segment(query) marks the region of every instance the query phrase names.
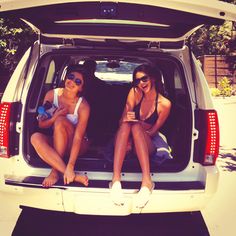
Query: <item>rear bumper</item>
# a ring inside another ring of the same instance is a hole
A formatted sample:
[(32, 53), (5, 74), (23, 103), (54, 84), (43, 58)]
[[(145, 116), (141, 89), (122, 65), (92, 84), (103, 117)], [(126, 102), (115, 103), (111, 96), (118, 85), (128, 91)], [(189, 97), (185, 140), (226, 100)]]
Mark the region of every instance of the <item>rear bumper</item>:
[(219, 173), (216, 167), (205, 167), (205, 185), (201, 182), (197, 181), (193, 182), (157, 182), (150, 199), (147, 205), (141, 210), (135, 207), (134, 203), (137, 195), (139, 183), (124, 182), (123, 187), (125, 202), (124, 206), (118, 206), (114, 205), (110, 197), (110, 193), (108, 187), (108, 181), (90, 181), (90, 187), (85, 187), (77, 185), (64, 186), (64, 185), (60, 183), (52, 188), (48, 189), (43, 188), (41, 184), (43, 178), (30, 176), (26, 177), (5, 176), (5, 180), (4, 191), (10, 194), (17, 194), (18, 196), (19, 205), (27, 206), (36, 208), (69, 212), (73, 212), (78, 214), (93, 215), (126, 215), (144, 213), (178, 212), (191, 211), (198, 211), (204, 208), (216, 191), (218, 183)]
[(183, 191), (174, 191), (158, 190), (154, 190), (149, 201), (146, 206), (142, 209), (136, 208), (134, 204), (137, 193), (125, 193), (125, 204), (122, 206), (117, 206), (113, 204), (109, 195), (109, 192), (99, 193), (86, 192), (64, 191), (63, 195), (65, 211), (70, 212), (74, 212), (79, 214), (100, 215), (124, 215), (144, 213), (150, 213), (173, 212), (194, 211), (202, 209), (209, 200), (210, 196), (206, 195), (203, 190)]

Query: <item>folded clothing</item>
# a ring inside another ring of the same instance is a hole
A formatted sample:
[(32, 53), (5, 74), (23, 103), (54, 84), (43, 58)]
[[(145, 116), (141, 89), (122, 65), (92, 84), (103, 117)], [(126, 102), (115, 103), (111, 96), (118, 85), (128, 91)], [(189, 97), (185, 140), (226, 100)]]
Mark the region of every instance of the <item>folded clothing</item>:
[(171, 149), (168, 144), (167, 141), (166, 136), (159, 132), (152, 138), (152, 141), (156, 149), (156, 150), (153, 154), (151, 158), (151, 160), (157, 163), (157, 164), (161, 164), (165, 161), (169, 159), (173, 159), (173, 156), (171, 154)]
[[(152, 154), (151, 159), (151, 161), (160, 165), (161, 164), (165, 161), (169, 159), (173, 159), (172, 155), (171, 154), (171, 149), (168, 144), (167, 141), (166, 136), (159, 132), (152, 138), (152, 141), (155, 147), (156, 151)], [(104, 147), (103, 154), (104, 156), (108, 161), (113, 162), (114, 154), (114, 138), (112, 138), (105, 148)], [(129, 151), (126, 155), (126, 160), (131, 159), (133, 159), (134, 155), (133, 151)]]

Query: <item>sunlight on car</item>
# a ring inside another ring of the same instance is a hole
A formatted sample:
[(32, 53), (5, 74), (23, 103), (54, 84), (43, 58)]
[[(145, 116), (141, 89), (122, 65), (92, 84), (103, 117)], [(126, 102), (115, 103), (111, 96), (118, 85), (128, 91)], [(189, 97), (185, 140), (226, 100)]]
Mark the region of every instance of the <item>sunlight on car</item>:
[(171, 26), (167, 24), (165, 24), (144, 22), (142, 21), (121, 20), (107, 19), (79, 19), (75, 20), (68, 20), (58, 21), (54, 21), (54, 23), (59, 24), (84, 24), (82, 23), (89, 24), (114, 24), (131, 25), (136, 25), (151, 26), (162, 27), (167, 28)]

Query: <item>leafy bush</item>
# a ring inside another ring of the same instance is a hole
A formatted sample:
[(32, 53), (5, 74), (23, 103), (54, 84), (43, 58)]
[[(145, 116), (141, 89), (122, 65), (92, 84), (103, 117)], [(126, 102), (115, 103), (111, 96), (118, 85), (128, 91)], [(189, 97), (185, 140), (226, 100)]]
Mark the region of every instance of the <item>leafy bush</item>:
[(215, 97), (216, 97), (221, 95), (221, 91), (217, 88), (211, 88), (211, 95)]
[(1, 72), (5, 72), (4, 74), (10, 75), (13, 71), (19, 60), (27, 48), (34, 42), (36, 38), (36, 34), (30, 29), (32, 28), (27, 27), (26, 24), (19, 20), (6, 18), (0, 18), (0, 59), (1, 57), (0, 64), (0, 70)]
[(233, 89), (233, 88), (231, 84), (231, 80), (229, 79), (230, 78), (224, 77), (219, 81), (218, 86), (219, 84), (220, 95), (222, 95), (224, 97), (228, 97), (232, 95)]

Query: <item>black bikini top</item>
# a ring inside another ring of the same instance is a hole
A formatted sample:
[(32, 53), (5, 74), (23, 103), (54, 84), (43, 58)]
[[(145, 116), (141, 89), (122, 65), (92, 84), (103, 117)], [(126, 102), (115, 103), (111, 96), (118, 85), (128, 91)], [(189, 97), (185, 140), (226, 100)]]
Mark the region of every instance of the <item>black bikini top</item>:
[[(158, 98), (158, 94), (156, 95), (155, 104), (155, 109), (153, 113), (148, 117), (144, 120), (142, 120), (143, 122), (153, 125), (155, 124), (158, 118), (157, 110)], [(143, 100), (144, 96), (145, 95), (143, 95), (140, 101), (134, 108), (135, 115), (136, 119), (140, 120), (140, 114), (141, 104)]]

